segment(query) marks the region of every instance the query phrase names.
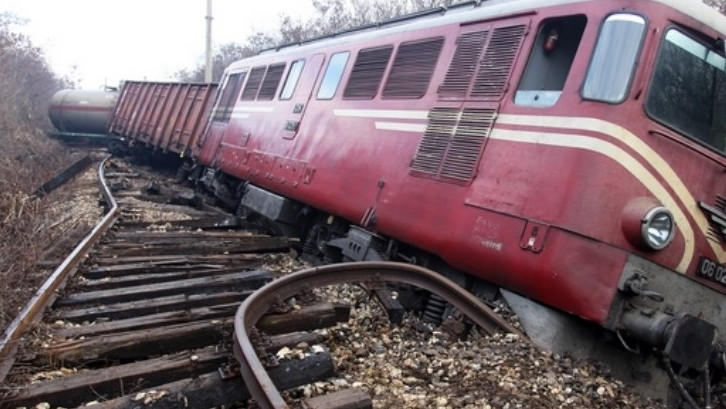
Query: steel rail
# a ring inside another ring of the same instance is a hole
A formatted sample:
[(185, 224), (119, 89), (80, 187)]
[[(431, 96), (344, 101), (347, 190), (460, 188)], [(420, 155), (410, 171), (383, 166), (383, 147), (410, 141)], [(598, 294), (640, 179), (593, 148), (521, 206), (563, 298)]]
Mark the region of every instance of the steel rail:
[(377, 285), (386, 282), (400, 282), (416, 286), (437, 294), (455, 307), (489, 334), (493, 333), (499, 328), (522, 336), (520, 332), (501, 318), (479, 299), (452, 281), (433, 271), (416, 265), (391, 262), (356, 262), (336, 264), (308, 269), (288, 275), (269, 283), (256, 291), (241, 304), (234, 318), (234, 333), (235, 337), (234, 350), (246, 388), (262, 409), (282, 409), (288, 407), (261, 363), (249, 338), (249, 331), (267, 311), (274, 302), (291, 297), (303, 289), (342, 283), (361, 282)]
[(39, 319), (47, 307), (53, 302), (56, 290), (68, 279), (98, 240), (118, 218), (120, 212), (103, 175), (106, 162), (110, 156), (107, 156), (99, 165), (98, 170), (100, 187), (109, 207), (107, 214), (75, 248), (65, 260), (56, 268), (52, 274), (36, 292), (20, 313), (10, 324), (0, 339), (0, 384), (2, 384), (14, 362), (14, 355), (17, 350), (17, 343), (28, 328)]

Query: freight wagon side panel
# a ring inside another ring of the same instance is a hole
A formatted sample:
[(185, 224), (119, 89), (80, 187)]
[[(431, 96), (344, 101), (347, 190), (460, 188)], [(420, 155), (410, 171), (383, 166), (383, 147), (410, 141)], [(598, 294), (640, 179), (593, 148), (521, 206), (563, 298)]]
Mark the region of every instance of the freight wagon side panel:
[(191, 149), (199, 141), (208, 121), (217, 87), (216, 83), (147, 82), (130, 81), (125, 84), (115, 110), (110, 131), (135, 143), (142, 144), (157, 150), (174, 153), (183, 156), (189, 155)]

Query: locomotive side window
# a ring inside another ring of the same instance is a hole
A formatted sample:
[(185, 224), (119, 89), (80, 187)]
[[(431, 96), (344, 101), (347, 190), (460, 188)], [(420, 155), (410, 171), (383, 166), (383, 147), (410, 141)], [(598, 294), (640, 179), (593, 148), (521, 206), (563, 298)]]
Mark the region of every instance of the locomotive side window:
[(373, 99), (377, 93), (394, 47), (390, 46), (386, 46), (372, 49), (361, 50), (358, 54), (343, 95), (344, 99)]
[(587, 20), (583, 14), (561, 18), (545, 20), (541, 26), (515, 96), (514, 102), (518, 105), (540, 107), (546, 107), (553, 106), (559, 99), (581, 40)]
[(715, 44), (709, 46), (675, 29), (670, 29), (666, 34), (659, 52), (645, 106), (648, 114), (656, 120), (722, 152), (725, 148), (726, 128), (726, 60), (723, 54), (723, 45), (717, 49)]
[(645, 35), (646, 23), (643, 17), (631, 14), (615, 14), (608, 17), (602, 26), (582, 90), (582, 98), (611, 103), (619, 103), (625, 99), (631, 82), (641, 46)]
[(263, 81), (261, 85), (259, 93), (257, 97), (258, 100), (272, 100), (275, 95), (286, 66), (285, 62), (280, 64), (274, 64), (269, 66)]
[(391, 71), (383, 91), (383, 97), (390, 98), (421, 98), (426, 94), (445, 39), (437, 38), (404, 43), (400, 45), (396, 54)]
[(242, 100), (254, 100), (256, 97), (266, 71), (267, 66), (260, 66), (252, 69), (250, 72), (249, 78), (240, 98)]
[(213, 121), (218, 122), (228, 122), (231, 117), (236, 99), (236, 97), (240, 90), (246, 74), (246, 71), (229, 75), (224, 83), (223, 89), (216, 106), (213, 115)]
[(292, 63), (286, 79), (279, 97), (280, 100), (287, 100), (291, 99), (296, 86), (298, 82), (304, 66), (304, 60), (297, 60)]
[(343, 74), (349, 56), (349, 52), (340, 52), (332, 55), (326, 70), (320, 87), (317, 94), (317, 99), (332, 99), (337, 89)]

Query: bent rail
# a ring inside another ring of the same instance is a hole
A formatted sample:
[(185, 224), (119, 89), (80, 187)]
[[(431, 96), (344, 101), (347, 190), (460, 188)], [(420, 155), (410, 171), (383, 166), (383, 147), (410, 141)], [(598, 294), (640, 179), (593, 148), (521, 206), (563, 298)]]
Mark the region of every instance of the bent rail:
[(262, 287), (245, 300), (237, 311), (234, 321), (235, 337), (234, 351), (246, 386), (260, 407), (264, 409), (282, 409), (288, 407), (261, 363), (248, 336), (249, 331), (275, 301), (291, 297), (304, 288), (354, 282), (380, 283), (385, 282), (400, 282), (416, 286), (437, 294), (455, 307), (489, 334), (493, 333), (498, 328), (521, 335), (521, 333), (497, 315), (479, 299), (452, 281), (435, 272), (419, 266), (393, 262), (358, 262), (354, 263), (343, 263), (313, 268), (297, 272), (274, 281)]
[(47, 306), (53, 302), (55, 292), (66, 280), (97, 241), (117, 219), (119, 214), (118, 206), (103, 176), (104, 167), (110, 155), (102, 161), (98, 168), (100, 185), (104, 196), (109, 207), (108, 213), (78, 245), (71, 253), (56, 269), (52, 274), (36, 292), (33, 297), (9, 326), (0, 340), (0, 383), (4, 382), (6, 376), (14, 362), (13, 356), (17, 347), (17, 342), (26, 330), (31, 325), (40, 317)]

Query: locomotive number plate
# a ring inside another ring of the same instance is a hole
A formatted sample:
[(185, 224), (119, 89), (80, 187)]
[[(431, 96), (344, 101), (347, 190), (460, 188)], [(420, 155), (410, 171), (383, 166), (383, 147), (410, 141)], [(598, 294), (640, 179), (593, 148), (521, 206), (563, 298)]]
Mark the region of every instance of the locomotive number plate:
[(699, 276), (718, 283), (722, 285), (726, 286), (726, 265), (722, 265), (715, 261), (704, 257), (701, 257), (699, 261), (696, 273)]

